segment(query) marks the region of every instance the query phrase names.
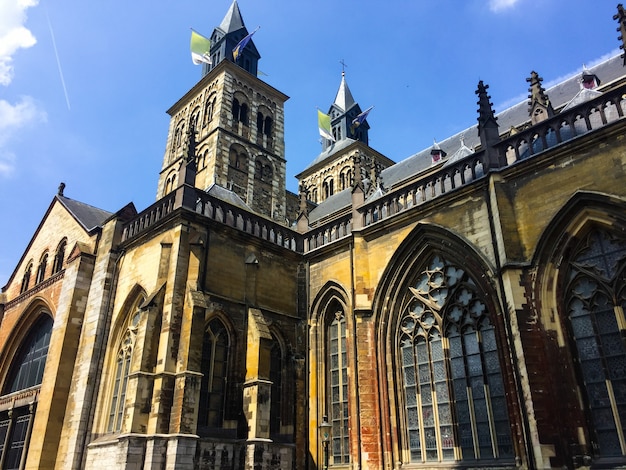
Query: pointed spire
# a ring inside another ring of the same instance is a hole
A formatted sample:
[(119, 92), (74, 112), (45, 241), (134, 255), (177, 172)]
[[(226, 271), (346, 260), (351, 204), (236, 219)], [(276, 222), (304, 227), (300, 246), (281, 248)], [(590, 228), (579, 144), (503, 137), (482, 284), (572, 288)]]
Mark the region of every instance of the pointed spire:
[(352, 95), (345, 79), (345, 71), (342, 71), (342, 77), (339, 89), (337, 93), (336, 97), (334, 101), (334, 105), (335, 105), (345, 112), (349, 110), (355, 103), (355, 101)]
[(478, 104), (479, 106), (478, 111), (479, 115), (478, 120), (478, 132), (483, 150), (487, 153), (487, 163), (489, 168), (496, 168), (500, 166), (499, 158), (497, 152), (494, 146), (500, 141), (497, 120), (490, 101), (490, 97), (487, 93), (488, 85), (484, 85), (482, 80), (480, 80), (476, 92), (479, 98)]
[(219, 27), (224, 33), (229, 33), (237, 31), (245, 26), (236, 0), (234, 0)]
[(545, 90), (541, 84), (543, 80), (535, 71), (532, 71), (530, 77), (525, 80), (530, 83), (529, 94), (528, 109), (532, 124), (536, 124), (549, 118), (554, 115), (554, 111), (549, 99), (545, 92)]
[[(620, 49), (625, 50), (626, 42), (626, 13), (623, 8), (622, 4), (618, 4), (617, 9), (618, 9), (618, 13), (612, 17), (614, 20), (618, 20), (619, 25), (617, 30), (620, 34), (617, 39), (621, 42)], [(622, 53), (623, 65), (626, 65), (626, 53)]]

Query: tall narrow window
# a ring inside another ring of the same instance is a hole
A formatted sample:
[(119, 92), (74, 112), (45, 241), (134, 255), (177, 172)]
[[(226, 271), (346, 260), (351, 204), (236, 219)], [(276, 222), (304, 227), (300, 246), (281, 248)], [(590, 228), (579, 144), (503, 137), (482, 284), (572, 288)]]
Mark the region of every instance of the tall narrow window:
[(33, 266), (32, 262), (30, 262), (27, 267), (24, 273), (20, 290), (20, 293), (23, 293), (28, 290)]
[(282, 401), (282, 370), (283, 368), (282, 353), (280, 345), (278, 341), (274, 340), (271, 351), (270, 366), (270, 381), (272, 382), (271, 391), (270, 425), (270, 434), (275, 435), (280, 434), (282, 413), (281, 411)]
[(200, 428), (219, 428), (223, 425), (226, 386), (229, 340), (226, 328), (219, 319), (213, 319), (209, 324), (204, 336), (203, 344), (201, 368), (203, 375), (201, 385), (198, 424)]
[(47, 266), (48, 255), (46, 252), (42, 257), (39, 264), (36, 277), (36, 282), (34, 283), (38, 284), (42, 282), (45, 278)]
[(132, 358), (135, 340), (137, 333), (141, 312), (139, 308), (144, 299), (142, 297), (138, 297), (133, 304), (125, 326), (122, 331), (123, 333), (117, 347), (113, 372), (112, 387), (107, 430), (109, 432), (121, 432), (123, 427), (123, 423), (126, 406), (126, 397), (131, 367)]
[(133, 344), (130, 332), (127, 332), (120, 348), (116, 359), (114, 381), (109, 418), (108, 432), (119, 432), (121, 431), (125, 406), (127, 385), (130, 372)]
[(59, 245), (55, 254), (53, 265), (52, 275), (59, 272), (63, 269), (63, 265), (65, 254), (66, 247), (67, 243), (64, 239)]
[(593, 231), (581, 242), (570, 264), (565, 302), (571, 330), (576, 347), (579, 367), (585, 393), (592, 438), (599, 457), (626, 456), (626, 348), (623, 337), (626, 303), (626, 243), (619, 241), (602, 231)]
[(474, 281), (461, 269), (439, 256), (434, 256), (429, 265), (421, 274), (410, 290), (406, 309), (401, 318), (398, 334), (405, 408), (405, 430), (406, 448), (411, 462), (434, 462), (458, 460), (512, 459), (513, 452), (501, 370), (497, 352), (495, 331), (489, 320), (489, 313)]
[(344, 312), (337, 303), (333, 303), (328, 310), (334, 317), (328, 327), (328, 356), (327, 361), (329, 402), (330, 406), (328, 414), (329, 421), (332, 425), (332, 459), (335, 464), (349, 463), (350, 459), (349, 444), (348, 421), (349, 412), (348, 405), (348, 378), (347, 355), (346, 322)]

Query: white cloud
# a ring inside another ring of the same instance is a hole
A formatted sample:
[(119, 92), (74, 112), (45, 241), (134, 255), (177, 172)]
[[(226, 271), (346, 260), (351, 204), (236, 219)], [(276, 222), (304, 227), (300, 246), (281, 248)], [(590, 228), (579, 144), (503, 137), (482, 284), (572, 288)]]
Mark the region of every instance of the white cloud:
[[(36, 39), (30, 30), (25, 27), (27, 17), (26, 10), (37, 5), (39, 0), (0, 0), (0, 86), (9, 86), (13, 79), (13, 57), (19, 50), (31, 47), (36, 44)], [(31, 123), (46, 120), (45, 112), (40, 110), (30, 96), (20, 98), (15, 104), (5, 100), (0, 100), (0, 177), (7, 177), (12, 173), (15, 166), (16, 155), (8, 146), (9, 141), (18, 137), (18, 131)]]
[(39, 0), (27, 0), (7, 1), (5, 0), (0, 2), (0, 85), (7, 86), (11, 83), (13, 76), (13, 56), (19, 49), (32, 47), (36, 42), (34, 35), (24, 26), (26, 19), (26, 10), (30, 7), (36, 6)]
[(511, 8), (520, 1), (518, 0), (491, 0), (489, 1), (489, 5), (490, 9), (494, 12), (497, 12)]

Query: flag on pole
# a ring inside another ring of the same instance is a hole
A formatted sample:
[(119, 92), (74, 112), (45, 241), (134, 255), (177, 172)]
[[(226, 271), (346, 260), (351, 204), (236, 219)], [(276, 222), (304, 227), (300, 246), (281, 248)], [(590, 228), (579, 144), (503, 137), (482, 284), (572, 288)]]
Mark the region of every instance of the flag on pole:
[(210, 56), (210, 39), (203, 36), (192, 29), (191, 34), (190, 48), (191, 52), (192, 62), (196, 65), (203, 63), (212, 64)]
[(235, 47), (232, 52), (233, 52), (233, 60), (236, 61), (241, 54), (241, 53), (251, 39), (253, 34), (261, 27), (257, 27), (254, 31), (243, 38)]
[(318, 124), (320, 135), (325, 138), (334, 142), (335, 140), (332, 134), (331, 129), (331, 120), (329, 115), (322, 113), (318, 108)]
[(352, 128), (356, 128), (362, 124), (366, 119), (369, 113), (373, 108), (373, 106), (371, 106), (371, 107), (364, 111), (358, 115), (356, 117), (352, 122)]

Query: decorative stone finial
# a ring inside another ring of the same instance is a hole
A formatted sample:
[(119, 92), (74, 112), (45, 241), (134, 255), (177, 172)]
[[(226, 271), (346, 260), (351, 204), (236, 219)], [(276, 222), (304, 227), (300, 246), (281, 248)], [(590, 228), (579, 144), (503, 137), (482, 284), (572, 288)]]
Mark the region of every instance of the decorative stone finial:
[(65, 186), (66, 186), (64, 182), (61, 182), (58, 188), (58, 196), (64, 196), (64, 192)]
[(478, 120), (478, 136), (480, 137), (481, 145), (487, 154), (487, 166), (490, 168), (498, 168), (501, 164), (498, 152), (495, 146), (500, 140), (497, 121), (493, 108), (493, 103), (490, 102), (490, 96), (486, 93), (489, 86), (484, 84), (481, 79), (478, 84), (478, 89), (474, 92), (479, 96), (478, 107), (478, 111), (479, 115)]
[(541, 84), (543, 80), (535, 71), (532, 71), (530, 77), (525, 80), (530, 83), (529, 94), (528, 109), (532, 124), (536, 124), (549, 118), (554, 115), (554, 111), (549, 99), (545, 92), (545, 90)]
[[(617, 30), (621, 35), (617, 37), (620, 42), (621, 40), (620, 49), (625, 50), (626, 42), (626, 13), (623, 8), (622, 4), (618, 4), (617, 9), (618, 9), (618, 13), (612, 17), (614, 20), (618, 20), (619, 26)], [(626, 53), (622, 53), (623, 65), (626, 65)]]

